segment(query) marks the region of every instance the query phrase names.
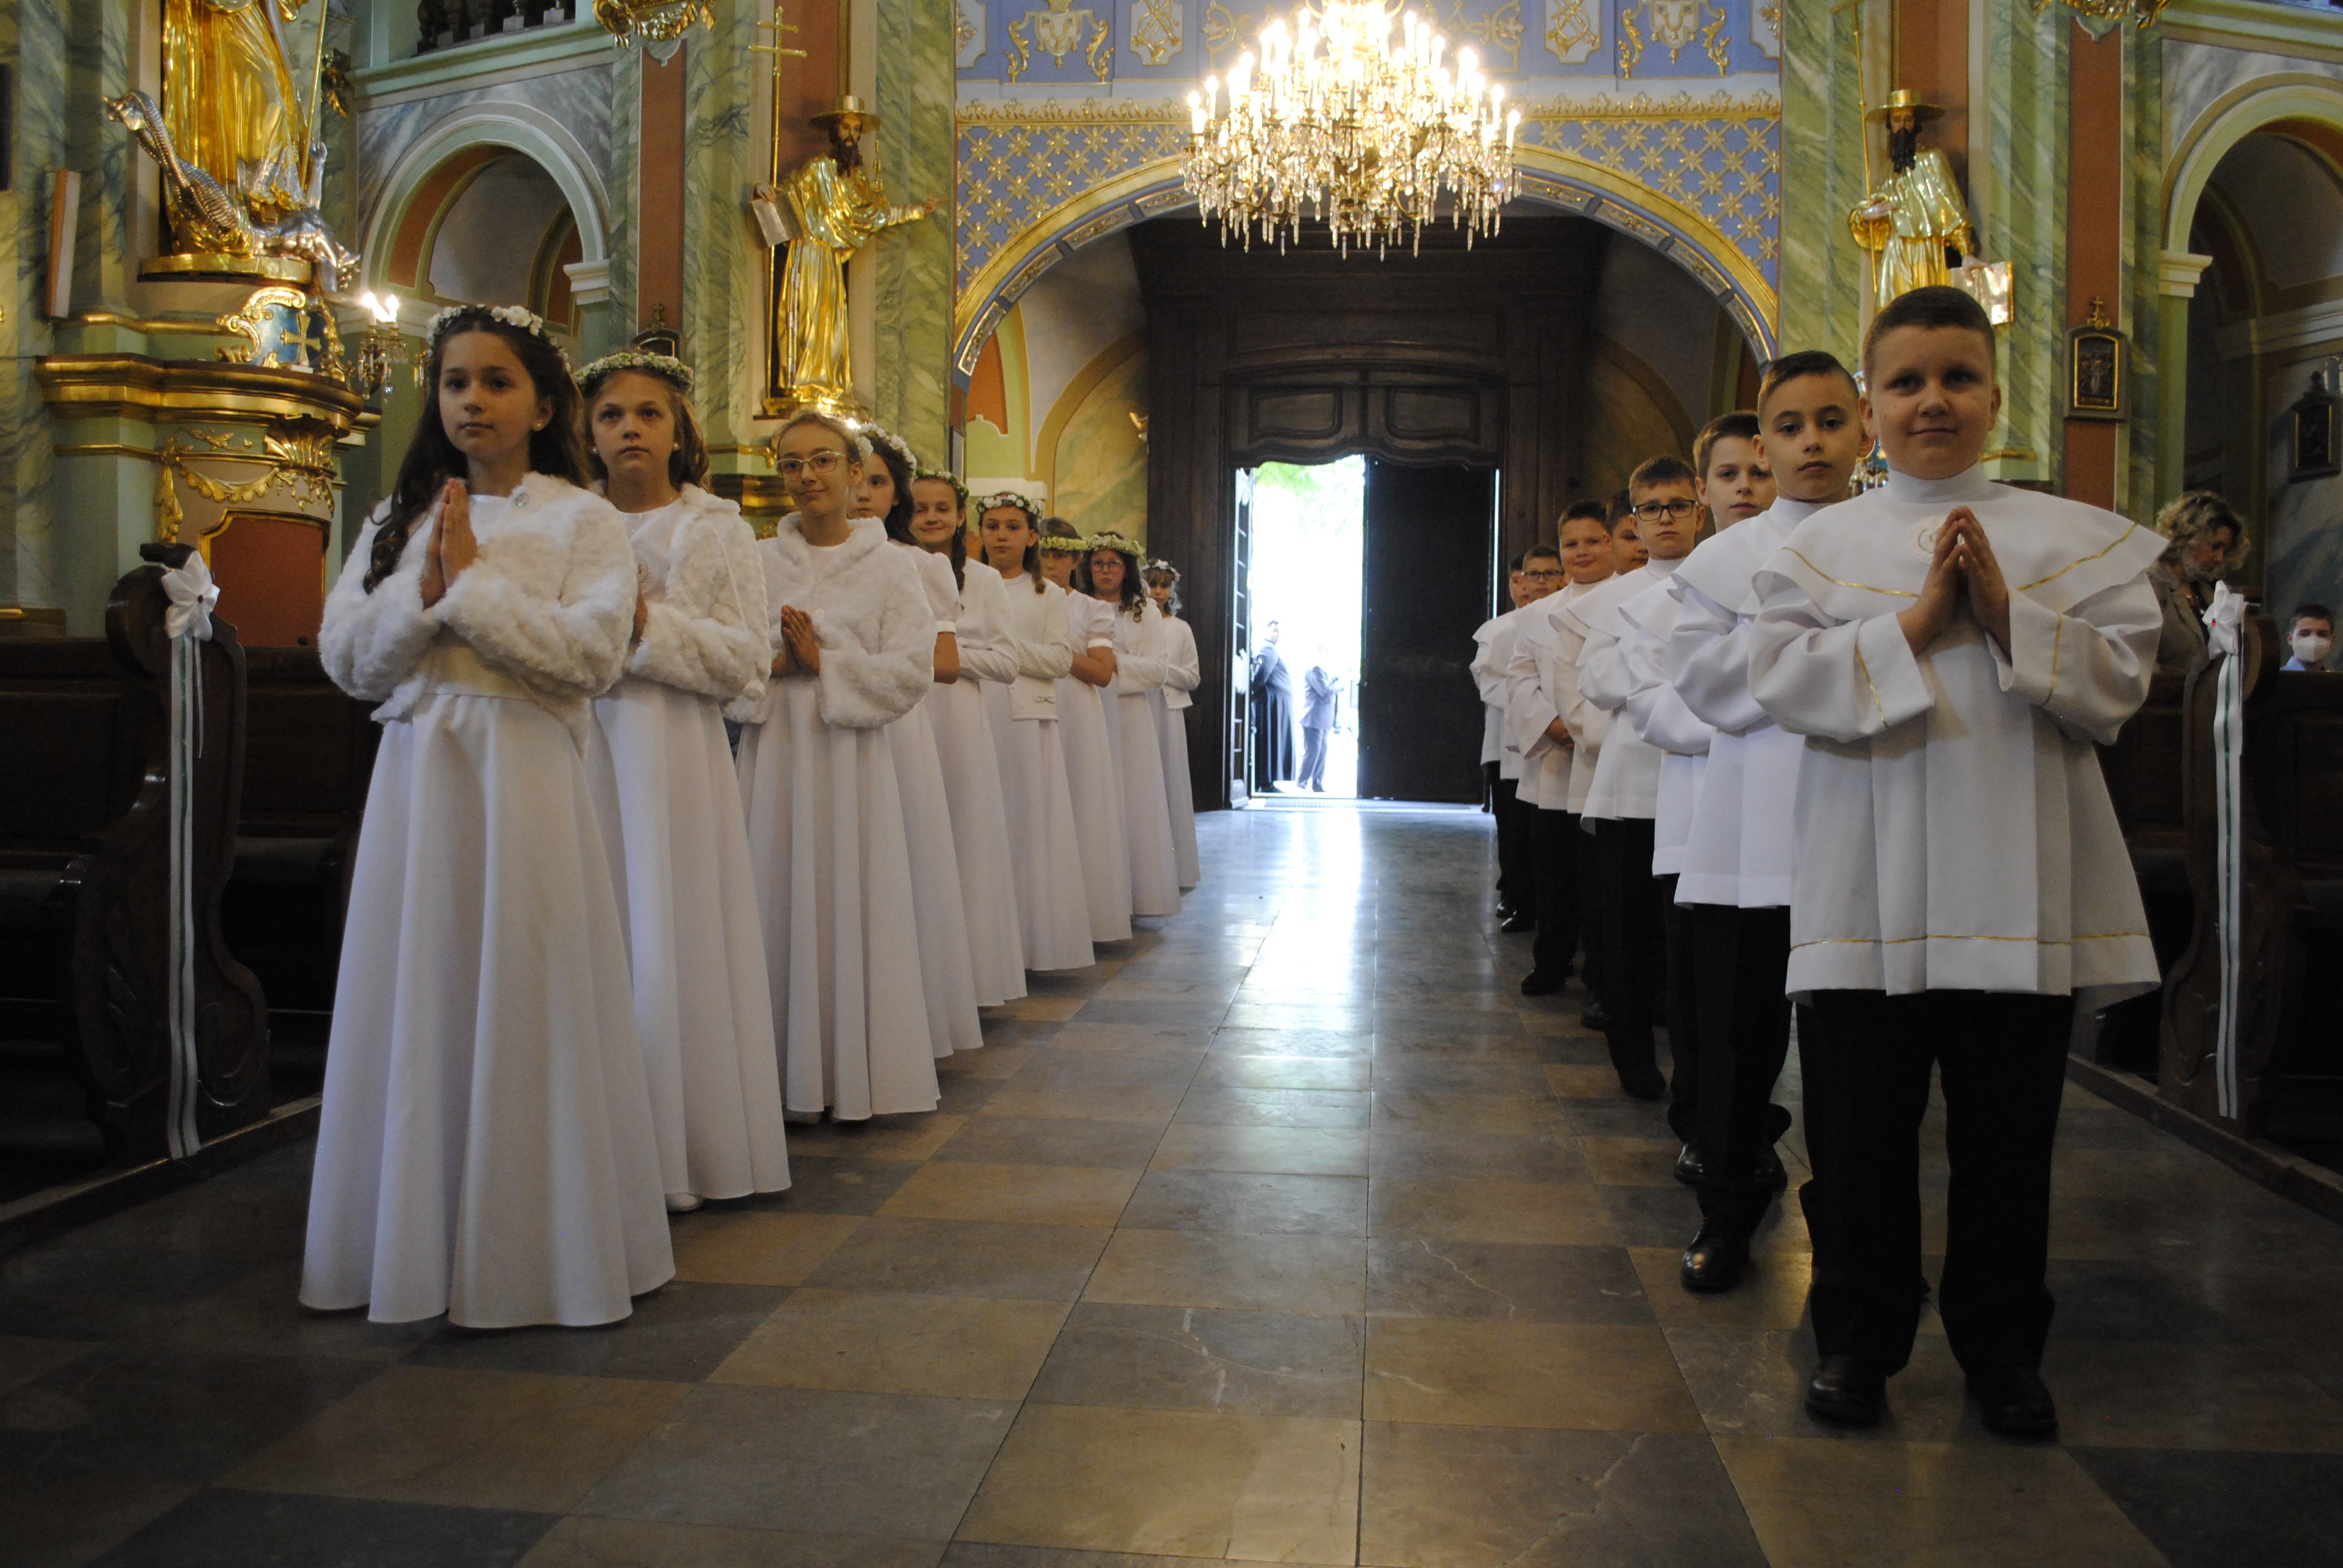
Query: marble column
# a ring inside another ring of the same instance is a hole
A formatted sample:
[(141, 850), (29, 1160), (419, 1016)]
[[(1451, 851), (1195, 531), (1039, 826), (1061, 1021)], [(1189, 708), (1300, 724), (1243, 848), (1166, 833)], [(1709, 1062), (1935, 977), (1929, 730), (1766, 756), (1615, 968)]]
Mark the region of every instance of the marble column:
[(764, 461), (751, 448), (764, 435), (752, 425), (759, 409), (763, 293), (759, 248), (745, 210), (749, 186), (766, 177), (769, 146), (754, 113), (758, 72), (769, 70), (769, 56), (753, 53), (760, 8), (746, 0), (719, 0), (713, 33), (693, 32), (686, 50), (684, 304), (680, 327), (696, 371), (695, 402), (718, 472), (765, 472)]
[[(2147, 499), (2149, 512), (2180, 492), (2185, 480), (2188, 369), (2188, 326), (2190, 303), (2212, 256), (2187, 252), (2160, 251), (2156, 280), (2157, 290), (2157, 358), (2154, 383), (2155, 445), (2153, 452), (2155, 495)], [(2134, 426), (2147, 422), (2136, 412)]]
[[(950, 207), (947, 205), (925, 220), (891, 230), (875, 244), (874, 359), (868, 377), (877, 421), (904, 436), (926, 463), (942, 467), (949, 455), (950, 362), (953, 286)], [(879, 0), (877, 15), (876, 106), (880, 115), (890, 196), (902, 203), (940, 196), (949, 204), (953, 188), (954, 114), (951, 0)]]
[(1863, 142), (1861, 69), (1853, 29), (1821, 5), (1784, 7), (1779, 347), (1785, 353), (1816, 348), (1833, 352), (1853, 366), (1858, 353), (1863, 315), (1865, 256), (1848, 232), (1846, 215), (1865, 195)]
[(2028, 5), (1987, 6), (1987, 33), (1982, 43), (1990, 128), (1986, 137), (1994, 196), (1994, 226), (1979, 237), (1987, 258), (2012, 263), (2014, 319), (2001, 335), (2000, 378), (2005, 398), (2003, 422), (1988, 443), (1987, 470), (1996, 479), (2036, 482), (2056, 481), (2064, 425), (2066, 257), (2069, 12), (2055, 6), (2037, 15)]

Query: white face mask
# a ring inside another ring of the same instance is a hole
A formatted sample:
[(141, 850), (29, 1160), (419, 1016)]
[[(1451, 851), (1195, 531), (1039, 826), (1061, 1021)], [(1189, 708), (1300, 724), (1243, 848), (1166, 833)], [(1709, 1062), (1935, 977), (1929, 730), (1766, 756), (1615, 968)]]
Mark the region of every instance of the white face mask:
[(2290, 639), (2291, 648), (2296, 658), (2307, 666), (2323, 664), (2332, 648), (2332, 638), (2328, 635), (2308, 631), (2295, 633)]

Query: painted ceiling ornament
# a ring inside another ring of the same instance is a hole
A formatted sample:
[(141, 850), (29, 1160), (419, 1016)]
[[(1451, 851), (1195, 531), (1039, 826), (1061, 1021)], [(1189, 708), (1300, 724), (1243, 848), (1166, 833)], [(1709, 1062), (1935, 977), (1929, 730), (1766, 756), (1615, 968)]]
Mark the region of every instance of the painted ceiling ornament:
[(1148, 66), (1160, 67), (1166, 65), (1183, 45), (1185, 6), (1177, 0), (1134, 0), (1130, 9), (1129, 39), (1131, 48)]
[(952, 0), (954, 65), (957, 69), (970, 69), (986, 52), (987, 6), (984, 0)]
[(1545, 45), (1563, 65), (1580, 65), (1591, 57), (1600, 44), (1602, 24), (1590, 9), (1593, 0), (1546, 0), (1547, 21)]
[(1847, 217), (1855, 243), (1876, 256), (1875, 299), (1881, 306), (1906, 292), (1926, 286), (1956, 286), (1955, 271), (1975, 248), (1975, 238), (1959, 187), (1941, 150), (1921, 144), (1920, 126), (1941, 116), (1943, 110), (1910, 89), (1897, 88), (1865, 119), (1886, 128), (1891, 167)]

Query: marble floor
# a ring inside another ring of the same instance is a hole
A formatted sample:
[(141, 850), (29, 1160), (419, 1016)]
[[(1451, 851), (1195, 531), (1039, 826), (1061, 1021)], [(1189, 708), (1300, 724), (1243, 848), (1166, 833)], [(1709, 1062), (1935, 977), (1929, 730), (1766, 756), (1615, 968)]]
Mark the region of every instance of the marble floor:
[(2071, 1092), (2061, 1134), (2052, 1278), (2062, 1305), (2046, 1370), (2066, 1417), (2061, 1444), (2014, 1444), (1982, 1431), (1933, 1324), (1875, 1432), (1826, 1431), (1800, 1412), (1805, 1240), (1794, 1209), (1771, 1222), (1754, 1279), (1727, 1297), (1693, 1298), (1674, 1279), (1694, 1215), (1656, 1108), (1620, 1097), (1576, 993), (1523, 1001), (1526, 939), (1493, 932), (1487, 819), (1473, 812), (1320, 809), (1224, 813), (1203, 820), (1206, 879), (1186, 910), (990, 1020), (986, 1050), (950, 1061), (941, 1111), (796, 1135), (793, 1191), (679, 1219), (677, 1279), (614, 1329), (479, 1333), (302, 1313), (294, 1304), (308, 1153), (295, 1148), (0, 1263), (0, 1560), (15, 1564), (679, 1568), (1163, 1568), (1170, 1558), (1480, 1568), (1506, 1564), (2280, 1564), (2337, 1562), (2343, 1511), (2343, 1233), (2090, 1095)]

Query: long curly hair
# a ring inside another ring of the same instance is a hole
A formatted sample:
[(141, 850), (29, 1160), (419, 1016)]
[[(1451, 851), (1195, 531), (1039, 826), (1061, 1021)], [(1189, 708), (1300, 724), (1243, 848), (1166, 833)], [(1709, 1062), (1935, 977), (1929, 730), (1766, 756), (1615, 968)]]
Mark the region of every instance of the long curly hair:
[(513, 351), (538, 396), (551, 400), (552, 415), (545, 427), (530, 434), (528, 462), (531, 471), (557, 477), (582, 488), (588, 483), (589, 470), (583, 430), (582, 399), (563, 356), (548, 338), (498, 319), (483, 305), (458, 310), (433, 338), (424, 367), (423, 383), (430, 403), (415, 431), (398, 469), (391, 494), (389, 514), (373, 541), (363, 588), (369, 594), (396, 570), (417, 521), (429, 512), (447, 480), (468, 476), (469, 462), (447, 432), (438, 407), (438, 389), (446, 346), (460, 334), (481, 331), (501, 337)]
[(2232, 544), (2207, 577), (2208, 581), (2227, 574), (2243, 562), (2248, 547), (2244, 521), (2224, 497), (2209, 489), (2186, 492), (2167, 505), (2157, 515), (2155, 528), (2169, 542), (2158, 560), (2175, 571), (2183, 571), (2187, 555), (2221, 528), (2232, 530)]
[(865, 463), (866, 475), (871, 459), (883, 465), (892, 482), (894, 499), (886, 515), (880, 520), (889, 538), (917, 547), (910, 529), (915, 504), (910, 488), (917, 467), (896, 443), (888, 440), (867, 437), (871, 458)]
[(1076, 584), (1084, 594), (1095, 597), (1091, 564), (1098, 554), (1109, 550), (1121, 558), (1124, 567), (1118, 597), (1117, 612), (1129, 614), (1134, 620), (1142, 619), (1150, 605), (1141, 576), (1141, 554), (1136, 546), (1116, 536), (1093, 536), (1075, 572)]
[(674, 437), (668, 466), (669, 483), (679, 487), (689, 483), (707, 487), (710, 465), (703, 434), (688, 395), (688, 386), (655, 365), (644, 363), (615, 363), (608, 359), (588, 367), (578, 377), (588, 429), (587, 450), (590, 471), (596, 479), (608, 482), (608, 469), (591, 438), (591, 417), (604, 390), (622, 374), (639, 374), (659, 383), (668, 391)]
[(1180, 590), (1182, 573), (1167, 560), (1156, 559), (1148, 562), (1142, 570), (1142, 578), (1150, 587), (1161, 580), (1169, 585), (1170, 591), (1164, 602), (1165, 612), (1172, 617), (1177, 618), (1183, 602)]
[(936, 470), (920, 469), (913, 474), (911, 482), (914, 487), (920, 482), (940, 483), (950, 487), (954, 496), (957, 519), (945, 552), (957, 583), (964, 591), (967, 554), (967, 510), (968, 499), (965, 486), (950, 474)]

